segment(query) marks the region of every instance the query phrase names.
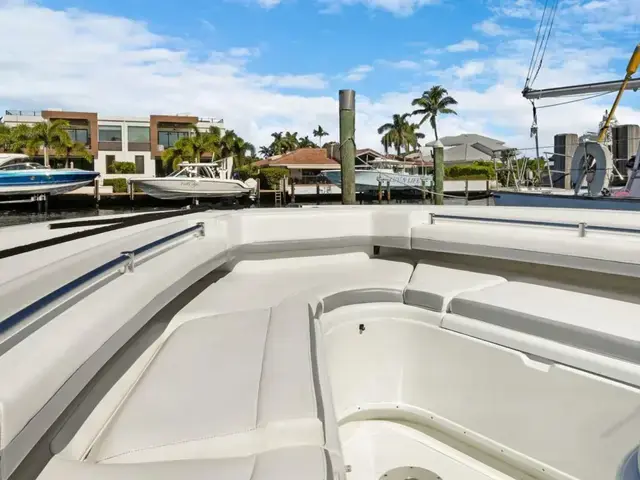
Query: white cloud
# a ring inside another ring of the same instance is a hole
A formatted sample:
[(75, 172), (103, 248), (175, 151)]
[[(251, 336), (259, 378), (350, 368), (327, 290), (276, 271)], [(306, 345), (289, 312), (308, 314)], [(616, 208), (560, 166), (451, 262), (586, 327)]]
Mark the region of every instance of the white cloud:
[(346, 81), (353, 82), (358, 82), (364, 79), (373, 71), (373, 67), (369, 65), (361, 65), (352, 69), (347, 73), (345, 77), (344, 77)]
[[(330, 140), (338, 139), (337, 90), (344, 84), (376, 73), (372, 66), (364, 64), (340, 77), (340, 85), (332, 83), (331, 72), (319, 73), (255, 75), (246, 56), (236, 56), (242, 47), (213, 53), (204, 59), (190, 51), (186, 42), (154, 34), (146, 25), (126, 18), (94, 14), (75, 10), (58, 11), (36, 5), (0, 1), (0, 25), (12, 25), (11, 29), (0, 29), (0, 105), (6, 108), (38, 109), (55, 108), (125, 115), (141, 115), (183, 112), (225, 118), (225, 124), (257, 145), (268, 143), (271, 132), (289, 130), (307, 135), (320, 124), (331, 133)], [(520, 96), (532, 48), (531, 32), (528, 28), (525, 41), (517, 36), (505, 38), (498, 49), (490, 51), (473, 62), (441, 66), (451, 74), (440, 81), (459, 102), (457, 117), (443, 117), (439, 122), (440, 134), (478, 133), (500, 138), (517, 147), (530, 147), (534, 144), (528, 133), (531, 122), (531, 105)], [(619, 76), (611, 71), (611, 60), (627, 54), (619, 46), (607, 45), (594, 55), (571, 35), (572, 29), (561, 27), (547, 56), (536, 87), (611, 79)], [(376, 128), (388, 121), (393, 114), (411, 111), (410, 101), (432, 85), (428, 83), (409, 88), (404, 92), (389, 92), (373, 98), (357, 95), (357, 143), (359, 147), (381, 148)], [(560, 131), (582, 132), (595, 129), (611, 98), (604, 98), (538, 111), (542, 146), (552, 144), (554, 134)], [(626, 101), (633, 95), (626, 95), (618, 115), (620, 123), (640, 123), (640, 111), (629, 107)], [(16, 42), (15, 31), (31, 32)], [(47, 48), (51, 38), (56, 38), (56, 49)], [(427, 140), (433, 139), (432, 131), (425, 125)], [(483, 88), (477, 87), (479, 79), (485, 80)]]
[(233, 57), (246, 57), (255, 56), (259, 54), (259, 49), (255, 48), (239, 47), (236, 47), (229, 49), (228, 54)]
[(488, 36), (506, 36), (510, 34), (510, 30), (503, 27), (494, 21), (495, 20), (487, 19), (479, 23), (473, 25), (473, 29), (482, 33)]
[(262, 7), (268, 9), (272, 8), (279, 5), (281, 2), (281, 0), (257, 0), (257, 3)]
[(607, 6), (607, 2), (599, 0), (595, 0), (589, 2), (582, 6), (586, 10), (590, 10), (599, 9), (604, 7)]
[(485, 66), (484, 62), (480, 61), (468, 61), (460, 67), (454, 67), (453, 72), (458, 79), (467, 79), (465, 78), (476, 76), (484, 72)]
[(328, 13), (333, 13), (339, 11), (342, 6), (351, 6), (357, 4), (361, 4), (372, 9), (379, 9), (387, 11), (400, 16), (407, 16), (412, 14), (421, 7), (428, 5), (437, 4), (441, 0), (317, 0), (321, 3), (325, 4), (326, 8), (324, 11)]
[(465, 39), (463, 41), (447, 46), (446, 49), (449, 52), (455, 53), (475, 51), (479, 51), (481, 47), (478, 41)]
[(380, 60), (379, 63), (384, 66), (395, 69), (406, 70), (417, 70), (421, 68), (421, 64), (417, 62), (409, 60), (390, 61), (384, 60)]

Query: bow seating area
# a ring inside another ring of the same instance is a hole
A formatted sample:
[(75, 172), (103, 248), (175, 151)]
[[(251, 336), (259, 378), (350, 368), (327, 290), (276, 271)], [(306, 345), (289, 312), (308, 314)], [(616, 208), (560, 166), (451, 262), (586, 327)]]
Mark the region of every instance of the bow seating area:
[[(206, 217), (206, 235), (152, 259), (90, 294), (0, 356), (0, 384), (13, 387), (0, 390), (0, 470), (7, 479), (32, 448), (37, 431), (46, 430), (106, 360), (97, 359), (117, 351), (138, 328), (181, 290), (169, 288), (178, 280), (188, 284), (217, 269), (222, 277), (202, 290), (173, 316), (159, 336), (115, 383), (60, 453), (54, 455), (38, 478), (42, 480), (220, 478), (231, 480), (342, 479), (376, 479), (398, 467), (426, 468), (442, 478), (489, 479), (612, 479), (640, 441), (640, 334), (634, 324), (640, 316), (640, 304), (510, 279), (503, 275), (435, 265), (419, 256), (429, 249), (429, 235), (439, 236), (432, 251), (440, 252), (447, 224), (430, 221), (427, 211), (345, 209), (307, 216), (245, 212)], [(144, 283), (124, 293), (128, 306), (105, 303), (120, 288), (132, 288), (137, 275)], [(601, 251), (597, 257), (604, 272), (616, 268)], [(23, 362), (35, 347), (43, 352), (37, 362)], [(572, 256), (590, 255), (586, 243), (573, 249)], [(518, 251), (505, 245), (502, 258), (512, 258)], [(50, 397), (35, 386), (45, 378)], [(631, 262), (622, 266), (630, 273), (638, 266)], [(456, 238), (456, 250), (467, 240)], [(113, 312), (122, 312), (114, 325)], [(55, 336), (57, 345), (44, 345)]]

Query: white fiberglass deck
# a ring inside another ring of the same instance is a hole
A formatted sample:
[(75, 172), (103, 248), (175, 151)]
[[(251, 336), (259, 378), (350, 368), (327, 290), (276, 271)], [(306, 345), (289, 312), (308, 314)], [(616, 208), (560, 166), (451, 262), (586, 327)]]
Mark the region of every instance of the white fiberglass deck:
[[(364, 207), (236, 212), (196, 218), (205, 222), (206, 235), (156, 257), (92, 293), (38, 329), (0, 357), (0, 396), (0, 438), (2, 479), (11, 474), (56, 415), (50, 404), (57, 401), (59, 410), (73, 398), (71, 382), (79, 389), (92, 375), (86, 366), (107, 355), (105, 348), (114, 338), (133, 334), (146, 317), (142, 313), (175, 292), (169, 286), (195, 280), (214, 268), (228, 273), (204, 289), (178, 310), (161, 334), (114, 384), (61, 452), (53, 457), (38, 478), (43, 480), (124, 479), (326, 480), (541, 479), (638, 479), (634, 453), (640, 443), (640, 299), (632, 289), (640, 284), (640, 258), (627, 254), (640, 246), (639, 216), (591, 216), (586, 236), (577, 235), (582, 211), (526, 211), (530, 220), (544, 220), (555, 225), (487, 224), (486, 216), (524, 220), (515, 209), (478, 209), (368, 208)], [(429, 217), (432, 213), (477, 216), (480, 220)], [(595, 229), (595, 225), (626, 228), (625, 232)], [(576, 223), (576, 229), (557, 226), (557, 222)]]

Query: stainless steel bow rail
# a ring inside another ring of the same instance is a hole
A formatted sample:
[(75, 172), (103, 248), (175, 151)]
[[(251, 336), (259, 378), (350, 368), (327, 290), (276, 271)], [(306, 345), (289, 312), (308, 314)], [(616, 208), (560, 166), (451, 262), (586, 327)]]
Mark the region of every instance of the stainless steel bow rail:
[[(159, 247), (166, 245), (170, 248), (169, 242), (176, 240), (195, 233), (199, 237), (203, 237), (205, 233), (204, 222), (199, 222), (195, 225), (168, 235), (131, 251), (122, 252), (121, 255), (97, 267), (51, 292), (6, 318), (0, 321), (0, 356), (4, 353), (52, 319), (119, 275), (134, 272), (137, 258), (144, 254), (149, 254)], [(5, 333), (14, 327), (30, 319), (34, 320), (14, 335), (9, 334), (6, 338), (2, 338)]]
[(597, 225), (589, 225), (585, 222), (573, 223), (530, 220), (509, 219), (490, 217), (480, 217), (456, 215), (429, 213), (429, 224), (436, 225), (436, 219), (458, 220), (462, 221), (481, 222), (500, 224), (548, 227), (570, 229), (578, 229), (578, 237), (585, 237), (587, 233), (587, 229), (595, 231), (618, 233), (640, 234), (640, 229)]

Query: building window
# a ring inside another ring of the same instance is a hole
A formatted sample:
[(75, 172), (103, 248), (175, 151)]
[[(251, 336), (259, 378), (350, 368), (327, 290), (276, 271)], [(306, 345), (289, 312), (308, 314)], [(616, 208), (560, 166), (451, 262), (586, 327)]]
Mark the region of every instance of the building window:
[(99, 142), (122, 142), (122, 130), (120, 126), (99, 126)]
[(150, 143), (150, 131), (149, 127), (133, 126), (128, 126), (128, 143)]
[(108, 172), (110, 171), (110, 167), (115, 163), (115, 155), (106, 155), (106, 171)]
[(89, 145), (89, 135), (87, 129), (68, 129), (67, 132), (69, 136), (73, 142), (78, 142), (84, 145)]
[(138, 174), (143, 174), (144, 172), (144, 160), (145, 160), (143, 155), (136, 155), (135, 158), (135, 173)]
[(166, 148), (173, 147), (178, 140), (182, 138), (190, 136), (190, 132), (186, 131), (158, 131), (158, 144), (162, 145)]

